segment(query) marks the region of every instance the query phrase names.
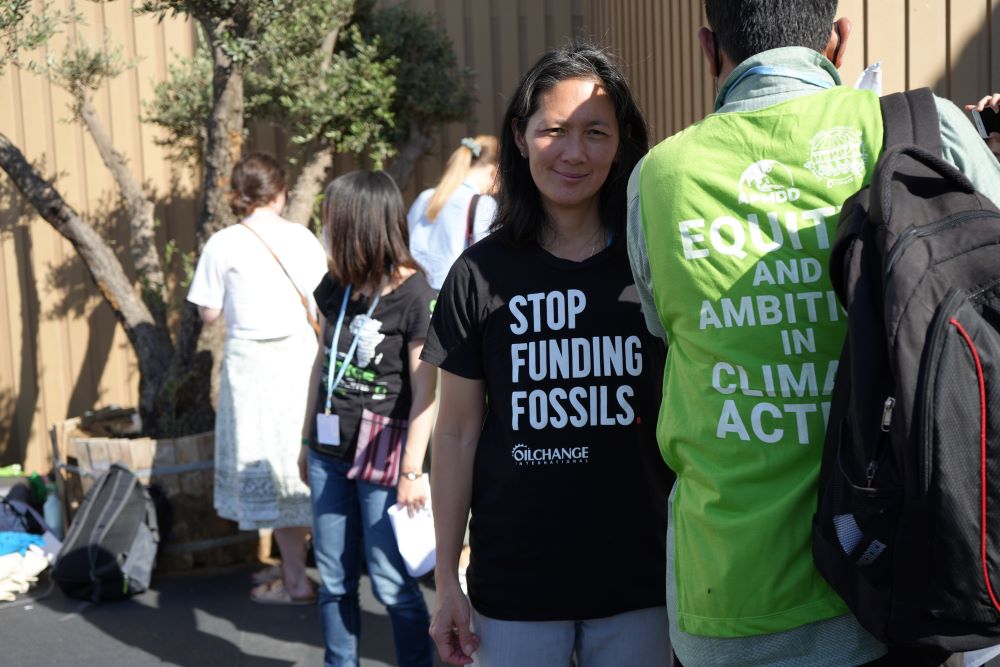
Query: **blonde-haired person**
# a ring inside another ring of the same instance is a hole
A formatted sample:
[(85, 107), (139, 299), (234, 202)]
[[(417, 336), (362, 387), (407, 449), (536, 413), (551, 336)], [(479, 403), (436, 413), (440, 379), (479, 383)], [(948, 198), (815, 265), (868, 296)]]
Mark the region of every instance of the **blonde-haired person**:
[(490, 195), (494, 189), (499, 141), (492, 134), (462, 138), (459, 146), (450, 157), (440, 181), (435, 188), (423, 191), (414, 202), (407, 215), (411, 254), (426, 271), (429, 283), (435, 290), (439, 290), (452, 264), (464, 249), (487, 234), (496, 212), (496, 202)]

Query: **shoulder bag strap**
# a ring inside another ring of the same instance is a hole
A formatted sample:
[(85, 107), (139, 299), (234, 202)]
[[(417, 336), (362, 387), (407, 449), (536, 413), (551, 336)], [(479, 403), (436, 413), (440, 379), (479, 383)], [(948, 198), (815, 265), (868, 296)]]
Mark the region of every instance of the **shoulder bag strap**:
[(468, 248), (473, 243), (473, 237), (475, 214), (478, 203), (481, 196), (480, 194), (474, 194), (469, 205), (467, 216), (465, 243), (465, 248)]
[(289, 280), (298, 295), (305, 310), (307, 319), (317, 336), (321, 333), (318, 321), (310, 311), (308, 299), (299, 288), (286, 269), (278, 256), (260, 235), (248, 225), (241, 221), (239, 224), (248, 230), (256, 236), (276, 261), (283, 272)]

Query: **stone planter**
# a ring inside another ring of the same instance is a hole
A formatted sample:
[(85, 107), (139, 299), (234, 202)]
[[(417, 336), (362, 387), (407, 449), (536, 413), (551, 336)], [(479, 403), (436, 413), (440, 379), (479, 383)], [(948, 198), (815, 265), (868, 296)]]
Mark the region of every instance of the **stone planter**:
[(51, 428), (53, 463), (66, 526), (70, 523), (77, 509), (96, 479), (114, 462), (125, 464), (148, 487), (158, 488), (168, 505), (172, 519), (169, 527), (162, 527), (156, 567), (157, 572), (181, 571), (199, 567), (216, 567), (255, 561), (258, 556), (258, 532), (240, 531), (236, 523), (218, 517), (213, 506), (214, 434), (210, 432), (172, 439), (109, 437), (91, 435), (82, 431), (79, 418), (72, 418)]

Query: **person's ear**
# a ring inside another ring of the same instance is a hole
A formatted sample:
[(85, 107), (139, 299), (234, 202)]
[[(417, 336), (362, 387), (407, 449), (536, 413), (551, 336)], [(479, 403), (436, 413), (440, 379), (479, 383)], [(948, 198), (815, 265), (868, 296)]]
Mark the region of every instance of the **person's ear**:
[(511, 128), (514, 141), (522, 157), (527, 158), (527, 145), (524, 137), (519, 128), (519, 119), (513, 118), (511, 121)]
[(721, 52), (717, 43), (715, 33), (707, 27), (702, 27), (698, 30), (697, 37), (704, 56), (709, 63), (710, 73), (713, 78), (719, 77), (721, 69)]
[(841, 67), (846, 49), (847, 43), (852, 31), (852, 25), (850, 19), (843, 17), (838, 19), (834, 22), (832, 27), (829, 41), (823, 54), (838, 69)]

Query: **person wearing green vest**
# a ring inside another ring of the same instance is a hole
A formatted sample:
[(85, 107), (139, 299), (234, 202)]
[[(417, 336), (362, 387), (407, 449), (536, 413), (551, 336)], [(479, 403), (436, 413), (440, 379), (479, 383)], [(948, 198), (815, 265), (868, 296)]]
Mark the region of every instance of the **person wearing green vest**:
[[(648, 328), (669, 342), (657, 434), (662, 457), (678, 475), (669, 506), (667, 593), (671, 643), (683, 667), (745, 666), (846, 666), (889, 663), (886, 648), (864, 630), (812, 565), (811, 532), (826, 419), (845, 328), (845, 315), (831, 287), (827, 266), (841, 203), (868, 182), (882, 147), (883, 129), (878, 98), (874, 93), (842, 87), (838, 73), (852, 25), (846, 18), (834, 22), (837, 0), (705, 0), (709, 27), (697, 34), (712, 73), (721, 82), (713, 114), (657, 145), (634, 170), (629, 188), (629, 253)], [(937, 99), (945, 159), (961, 169), (983, 193), (1000, 202), (1000, 168), (961, 111), (949, 102)]]

